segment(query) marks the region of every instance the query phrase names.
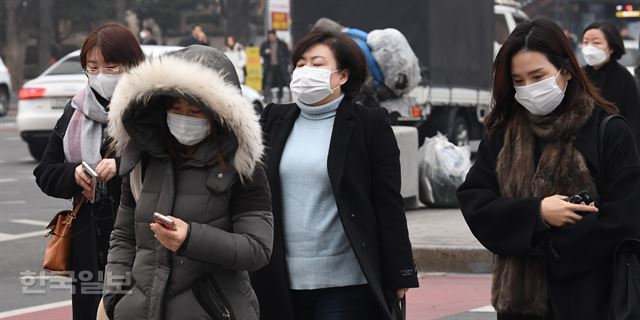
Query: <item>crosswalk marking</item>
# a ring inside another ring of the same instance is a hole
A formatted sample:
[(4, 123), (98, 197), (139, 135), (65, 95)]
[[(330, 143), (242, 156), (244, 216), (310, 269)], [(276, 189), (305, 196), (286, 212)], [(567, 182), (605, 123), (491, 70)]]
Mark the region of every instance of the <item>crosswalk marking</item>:
[(40, 230), (38, 231), (30, 232), (18, 234), (14, 234), (0, 233), (0, 242), (2, 242), (16, 240), (33, 237), (37, 237), (39, 236), (43, 237), (46, 236), (49, 231), (50, 230)]
[(15, 316), (41, 311), (58, 308), (62, 307), (71, 306), (71, 300), (64, 301), (35, 306), (14, 310), (4, 312), (0, 312), (0, 319)]
[(57, 275), (40, 275), (36, 276), (22, 276), (18, 279), (23, 280), (30, 280), (34, 279), (39, 280), (58, 279), (65, 280), (65, 282), (70, 282), (73, 280), (70, 278)]
[(26, 204), (26, 201), (20, 200), (15, 200), (11, 201), (0, 201), (0, 205), (7, 205), (22, 204)]
[(10, 222), (14, 223), (30, 225), (39, 226), (44, 226), (44, 227), (48, 226), (49, 223), (45, 221), (28, 219), (13, 219), (15, 220), (10, 220)]
[(495, 310), (492, 305), (488, 305), (486, 306), (470, 310), (470, 312), (487, 313), (491, 313), (495, 312)]
[[(16, 240), (33, 237), (41, 237), (46, 235), (50, 230), (39, 230), (35, 231), (17, 234), (0, 233), (0, 242)], [(35, 226), (42, 227), (46, 227), (49, 223), (45, 221), (30, 219), (14, 219), (9, 222), (20, 224), (30, 225)]]

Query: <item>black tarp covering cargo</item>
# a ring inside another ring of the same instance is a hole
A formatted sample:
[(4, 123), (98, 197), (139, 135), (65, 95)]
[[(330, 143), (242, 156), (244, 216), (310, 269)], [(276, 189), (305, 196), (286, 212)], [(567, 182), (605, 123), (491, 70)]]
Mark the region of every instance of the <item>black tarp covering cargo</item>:
[(317, 0), (292, 0), (293, 35), (294, 41), (304, 35), (319, 18), (327, 17), (345, 26), (361, 29), (367, 32), (375, 29), (396, 28), (405, 35), (419, 59), (422, 66), (428, 71), (426, 79), (431, 86), (440, 87), (479, 89), (488, 89), (493, 57), (493, 0)]

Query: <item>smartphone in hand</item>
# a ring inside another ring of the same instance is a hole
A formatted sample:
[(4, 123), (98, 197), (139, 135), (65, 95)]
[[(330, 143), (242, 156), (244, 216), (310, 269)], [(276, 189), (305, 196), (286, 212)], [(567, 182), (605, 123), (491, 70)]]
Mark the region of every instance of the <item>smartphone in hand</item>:
[(171, 217), (161, 214), (157, 212), (154, 212), (154, 218), (155, 222), (159, 224), (165, 228), (165, 229), (172, 230), (176, 231), (176, 226), (174, 221)]
[[(565, 201), (575, 204), (581, 204), (586, 205), (597, 206), (595, 201), (592, 196), (588, 193), (588, 191), (583, 190), (565, 199)], [(584, 212), (576, 212), (576, 213), (582, 216), (584, 216), (588, 213)]]
[(82, 168), (84, 173), (90, 180), (91, 193), (89, 197), (86, 198), (92, 203), (96, 202), (95, 201), (95, 196), (97, 187), (98, 175), (96, 172), (90, 165), (83, 161), (82, 164)]

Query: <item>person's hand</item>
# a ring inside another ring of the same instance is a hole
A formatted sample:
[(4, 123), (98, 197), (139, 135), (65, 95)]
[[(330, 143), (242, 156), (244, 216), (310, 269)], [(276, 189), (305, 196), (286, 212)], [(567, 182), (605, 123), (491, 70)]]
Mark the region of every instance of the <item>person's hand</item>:
[(74, 173), (76, 185), (77, 184), (78, 185), (83, 189), (82, 193), (86, 198), (90, 198), (93, 193), (92, 187), (91, 184), (91, 180), (90, 178), (86, 176), (82, 167), (82, 163), (75, 168), (75, 175)]
[(165, 228), (161, 225), (157, 223), (151, 223), (150, 226), (155, 235), (154, 237), (165, 247), (169, 250), (173, 252), (177, 251), (185, 240), (188, 232), (189, 225), (181, 219), (172, 216), (170, 217), (174, 222), (177, 230), (169, 230)]
[(399, 288), (401, 289), (397, 289), (396, 291), (398, 299), (400, 300), (405, 296), (409, 289), (410, 288)]
[(560, 227), (575, 223), (584, 218), (575, 212), (597, 213), (598, 209), (594, 205), (575, 204), (565, 201), (566, 196), (558, 195), (554, 195), (543, 199), (541, 203), (541, 209), (540, 209), (543, 220), (549, 225), (556, 227)]
[(117, 172), (116, 171), (116, 163), (115, 159), (102, 159), (96, 167), (96, 172), (98, 175), (99, 179), (103, 182), (107, 182), (115, 176)]

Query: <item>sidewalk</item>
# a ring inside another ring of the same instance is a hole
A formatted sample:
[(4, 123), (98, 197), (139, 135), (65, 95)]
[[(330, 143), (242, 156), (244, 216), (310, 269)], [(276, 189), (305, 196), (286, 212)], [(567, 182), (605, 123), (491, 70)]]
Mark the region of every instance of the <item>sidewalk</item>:
[(415, 262), (419, 272), (491, 273), (492, 256), (474, 237), (468, 227), (459, 209), (430, 209), (409, 210), (406, 214), (410, 238), (412, 243)]

